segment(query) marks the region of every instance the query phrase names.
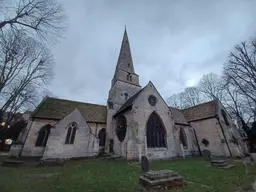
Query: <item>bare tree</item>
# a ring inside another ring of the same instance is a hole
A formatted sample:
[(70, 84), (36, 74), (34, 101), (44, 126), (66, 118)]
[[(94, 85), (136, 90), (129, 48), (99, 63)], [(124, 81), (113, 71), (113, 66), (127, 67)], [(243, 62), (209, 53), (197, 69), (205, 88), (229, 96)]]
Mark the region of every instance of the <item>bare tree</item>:
[(205, 75), (201, 78), (198, 88), (200, 91), (204, 96), (206, 100), (208, 100), (219, 99), (220, 101), (222, 100), (223, 92), (223, 88), (221, 78), (217, 75), (213, 73), (210, 73)]
[(0, 41), (0, 45), (2, 49), (0, 51), (0, 65), (1, 69), (0, 78), (0, 86), (1, 108), (2, 113), (8, 110), (15, 111), (19, 110), (24, 104), (32, 101), (33, 96), (31, 95), (34, 91), (38, 90), (47, 83), (50, 78), (52, 77), (53, 57), (49, 50), (42, 44), (27, 36), (21, 31), (16, 30), (12, 30), (5, 33), (1, 33)]
[(196, 87), (187, 87), (186, 89), (185, 87), (184, 94), (184, 98), (185, 106), (186, 108), (194, 106), (200, 104), (201, 100), (200, 98), (200, 94), (198, 88)]
[(65, 22), (66, 18), (63, 12), (62, 7), (57, 0), (15, 0), (10, 2), (4, 1), (6, 13), (5, 11), (4, 16), (4, 20), (0, 22), (0, 30), (9, 27), (13, 29), (21, 30), (25, 30), (30, 34), (36, 34), (45, 40), (48, 40), (48, 43), (54, 41), (59, 38), (66, 26)]
[(200, 103), (201, 102), (200, 93), (197, 87), (186, 87), (184, 91), (176, 94), (174, 94), (167, 99), (167, 103), (171, 106), (179, 109), (183, 109), (194, 106)]
[(167, 99), (167, 101), (168, 105), (179, 109), (184, 109), (185, 107), (185, 103), (184, 92), (179, 92), (181, 93), (174, 94)]
[(254, 40), (249, 43), (243, 42), (240, 44), (236, 46), (234, 51), (230, 53), (228, 62), (225, 64), (224, 69), (224, 73), (226, 80), (227, 83), (229, 83), (235, 87), (239, 93), (243, 95), (250, 100), (250, 102), (256, 103), (256, 41)]

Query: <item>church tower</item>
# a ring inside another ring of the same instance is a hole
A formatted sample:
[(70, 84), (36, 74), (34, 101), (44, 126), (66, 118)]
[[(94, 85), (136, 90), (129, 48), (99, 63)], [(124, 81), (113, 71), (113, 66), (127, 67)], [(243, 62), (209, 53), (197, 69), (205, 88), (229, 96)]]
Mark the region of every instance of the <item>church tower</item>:
[(108, 101), (108, 109), (112, 109), (117, 110), (132, 96), (138, 91), (142, 88), (139, 84), (139, 76), (135, 72), (131, 53), (129, 40), (128, 37), (126, 28), (124, 33), (121, 47), (117, 63), (113, 79), (112, 78), (111, 88), (109, 92)]
[(111, 83), (111, 89), (110, 87), (107, 103), (107, 139), (106, 148), (110, 151), (111, 151), (109, 148), (109, 144), (113, 138), (115, 133), (115, 123), (113, 117), (120, 107), (131, 97), (141, 89), (141, 87), (139, 83), (139, 76), (135, 72), (131, 53), (129, 40), (128, 37), (126, 29), (125, 29), (124, 33), (121, 47), (115, 71), (114, 76)]

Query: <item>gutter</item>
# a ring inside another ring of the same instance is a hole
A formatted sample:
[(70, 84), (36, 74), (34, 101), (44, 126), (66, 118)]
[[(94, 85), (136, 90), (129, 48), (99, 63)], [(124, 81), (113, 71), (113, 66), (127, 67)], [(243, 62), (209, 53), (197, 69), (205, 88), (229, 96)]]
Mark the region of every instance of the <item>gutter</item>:
[(229, 152), (231, 157), (232, 157), (232, 155), (229, 145), (227, 141), (227, 139), (225, 135), (224, 131), (219, 118), (217, 114), (216, 116), (216, 120), (217, 119), (221, 129), (223, 136), (227, 146)]

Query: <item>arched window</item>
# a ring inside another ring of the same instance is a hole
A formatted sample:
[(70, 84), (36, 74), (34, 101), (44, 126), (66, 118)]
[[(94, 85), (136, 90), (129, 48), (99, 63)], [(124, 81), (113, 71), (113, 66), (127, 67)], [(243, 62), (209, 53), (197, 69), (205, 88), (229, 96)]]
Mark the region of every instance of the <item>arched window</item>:
[(130, 77), (129, 73), (127, 76), (127, 81), (129, 81)]
[(221, 113), (226, 124), (228, 127), (230, 125), (227, 118), (226, 112), (222, 109), (221, 108)]
[(125, 99), (126, 101), (128, 98), (128, 93), (124, 93)]
[(77, 128), (77, 123), (73, 122), (69, 124), (66, 137), (65, 144), (73, 144), (74, 142), (76, 132)]
[(180, 140), (184, 148), (185, 148), (189, 147), (187, 145), (187, 139), (186, 134), (183, 128), (180, 128), (179, 137)]
[(132, 80), (132, 76), (130, 74), (129, 79), (131, 82)]
[(39, 146), (44, 147), (46, 146), (50, 131), (51, 126), (52, 125), (48, 124), (44, 126), (40, 129), (35, 145), (35, 146)]
[(126, 118), (122, 115), (123, 116), (119, 116), (116, 121), (117, 121), (116, 124), (117, 125), (116, 129), (116, 133), (118, 138), (120, 142), (124, 141), (126, 135), (127, 125)]
[(106, 136), (106, 130), (107, 129), (103, 128), (99, 131), (98, 135), (99, 141), (99, 145), (100, 147), (104, 147), (105, 146)]
[(166, 132), (163, 124), (161, 119), (159, 117), (154, 111), (150, 116), (147, 123), (147, 131), (146, 129), (147, 135), (147, 144), (148, 148), (166, 147)]
[(130, 63), (128, 63), (128, 67), (130, 67)]

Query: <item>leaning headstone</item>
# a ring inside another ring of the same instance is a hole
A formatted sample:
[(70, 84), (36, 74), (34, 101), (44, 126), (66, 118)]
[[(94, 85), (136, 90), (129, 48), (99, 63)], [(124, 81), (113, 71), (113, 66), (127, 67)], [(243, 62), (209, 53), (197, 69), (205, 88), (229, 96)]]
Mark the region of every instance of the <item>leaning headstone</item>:
[(204, 149), (203, 152), (203, 156), (209, 161), (213, 160), (212, 159), (212, 155), (211, 152), (207, 149)]
[(148, 172), (149, 170), (149, 162), (147, 157), (146, 156), (142, 156), (141, 159), (141, 172), (144, 173)]

